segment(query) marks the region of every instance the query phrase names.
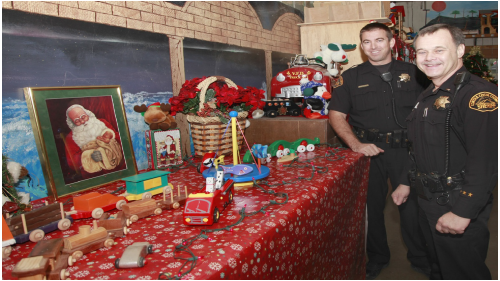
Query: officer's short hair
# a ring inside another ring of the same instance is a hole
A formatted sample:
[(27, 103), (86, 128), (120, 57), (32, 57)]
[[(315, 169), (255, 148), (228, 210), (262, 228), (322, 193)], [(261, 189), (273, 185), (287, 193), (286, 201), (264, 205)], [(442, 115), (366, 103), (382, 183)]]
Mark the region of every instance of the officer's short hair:
[(381, 29), (385, 31), (387, 36), (388, 40), (391, 40), (393, 37), (392, 31), (390, 29), (387, 25), (377, 22), (372, 22), (374, 23), (370, 23), (364, 26), (360, 31), (359, 38), (360, 36), (360, 41), (362, 41), (362, 34), (365, 32), (372, 31), (377, 29)]
[(420, 30), (417, 35), (414, 39), (414, 44), (416, 48), (416, 44), (418, 37), (425, 35), (432, 34), (433, 34), (439, 30), (443, 29), (448, 30), (451, 35), (454, 42), (457, 47), (461, 44), (465, 44), (465, 38), (462, 31), (457, 27), (446, 24), (436, 24), (429, 26)]

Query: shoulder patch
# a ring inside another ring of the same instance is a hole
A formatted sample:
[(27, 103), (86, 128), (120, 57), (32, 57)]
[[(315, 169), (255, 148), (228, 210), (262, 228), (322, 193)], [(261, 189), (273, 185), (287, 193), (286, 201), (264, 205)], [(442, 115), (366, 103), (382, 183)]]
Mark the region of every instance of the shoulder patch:
[(498, 106), (498, 97), (495, 95), (489, 92), (479, 92), (472, 97), (469, 102), (469, 108), (482, 112), (489, 112), (497, 110)]

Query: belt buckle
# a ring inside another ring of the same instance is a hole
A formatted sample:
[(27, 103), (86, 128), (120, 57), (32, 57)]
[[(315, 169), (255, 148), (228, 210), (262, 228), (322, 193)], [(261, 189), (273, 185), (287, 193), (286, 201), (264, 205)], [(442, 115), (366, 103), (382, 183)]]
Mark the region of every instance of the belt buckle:
[(389, 141), (389, 137), (393, 134), (391, 133), (387, 133), (386, 138), (386, 143), (389, 143), (387, 144), (391, 143)]

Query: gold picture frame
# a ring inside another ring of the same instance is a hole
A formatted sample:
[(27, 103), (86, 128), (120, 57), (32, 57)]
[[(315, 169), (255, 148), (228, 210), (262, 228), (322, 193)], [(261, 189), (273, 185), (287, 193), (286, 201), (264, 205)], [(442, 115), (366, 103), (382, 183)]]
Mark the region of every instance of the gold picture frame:
[(129, 176), (137, 174), (137, 168), (122, 98), (121, 86), (112, 85), (110, 86), (52, 87), (32, 87), (24, 88), (24, 92), (43, 173), (47, 186), (48, 196), (54, 200), (59, 197), (113, 182)]

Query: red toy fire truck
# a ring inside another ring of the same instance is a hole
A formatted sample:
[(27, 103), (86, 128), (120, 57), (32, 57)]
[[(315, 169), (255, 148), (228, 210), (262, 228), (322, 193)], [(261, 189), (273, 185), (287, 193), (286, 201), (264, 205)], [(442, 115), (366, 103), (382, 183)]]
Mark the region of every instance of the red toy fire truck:
[[(207, 190), (213, 190), (213, 192), (206, 191), (200, 192), (194, 192), (190, 194), (187, 200), (183, 214), (183, 222), (187, 225), (212, 225), (213, 223), (217, 223), (220, 217), (220, 212), (224, 210), (233, 200), (234, 188), (234, 182), (231, 178), (224, 182), (222, 171), (218, 171), (217, 178), (218, 183), (215, 183), (215, 191), (213, 186), (207, 186)], [(211, 181), (207, 178), (207, 184)], [(211, 183), (213, 183), (213, 177), (212, 179)]]

